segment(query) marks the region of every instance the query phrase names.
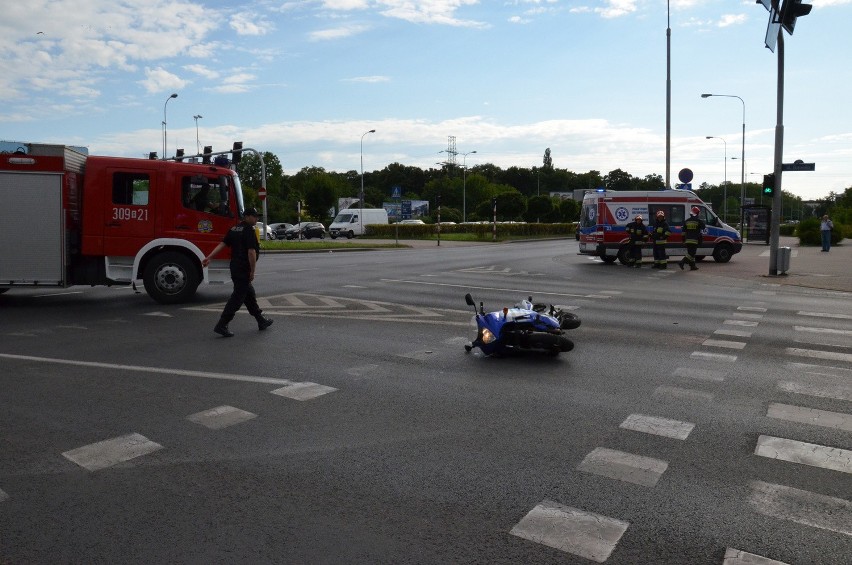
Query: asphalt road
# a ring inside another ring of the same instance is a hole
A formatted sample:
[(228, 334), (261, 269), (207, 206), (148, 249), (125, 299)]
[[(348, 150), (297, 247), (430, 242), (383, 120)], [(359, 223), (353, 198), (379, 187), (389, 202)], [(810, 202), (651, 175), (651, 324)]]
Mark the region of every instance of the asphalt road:
[[(761, 563), (756, 556), (788, 563), (847, 563), (852, 551), (852, 309), (849, 293), (791, 285), (733, 273), (765, 264), (759, 253), (744, 254), (725, 266), (706, 261), (698, 272), (634, 270), (577, 255), (573, 240), (487, 246), (453, 246), (368, 252), (264, 255), (255, 284), (265, 312), (276, 324), (262, 333), (243, 311), (231, 324), (235, 338), (221, 339), (211, 331), (230, 288), (205, 286), (193, 304), (166, 308), (127, 288), (29, 289), (0, 296), (0, 563), (673, 563)], [(472, 334), (466, 291), (493, 310), (527, 297), (564, 306), (582, 317), (574, 351), (556, 358), (533, 356), (497, 359), (463, 351)]]

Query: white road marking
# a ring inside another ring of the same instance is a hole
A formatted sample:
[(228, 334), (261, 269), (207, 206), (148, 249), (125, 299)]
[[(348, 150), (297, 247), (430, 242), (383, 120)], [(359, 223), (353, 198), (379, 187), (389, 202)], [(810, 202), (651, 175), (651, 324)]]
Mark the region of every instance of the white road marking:
[(257, 417), (257, 415), (234, 407), (225, 405), (200, 412), (187, 416), (187, 420), (204, 426), (210, 429), (221, 429), (247, 421)]
[(772, 518), (782, 519), (805, 525), (852, 536), (852, 502), (841, 499), (781, 485), (759, 481), (751, 481), (752, 492), (749, 498), (749, 504), (759, 513)]
[(738, 312), (739, 311), (760, 312), (766, 313), (764, 312), (767, 312), (767, 308), (755, 306), (741, 306), (737, 307)]
[(92, 362), (8, 354), (0, 354), (1, 358), (78, 366), (120, 370), (195, 377), (269, 384), (287, 384), (293, 382), (288, 380), (263, 377), (241, 375), (221, 373), (215, 373), (156, 367), (152, 367)]
[(820, 410), (811, 408), (777, 403), (773, 403), (768, 406), (767, 417), (808, 424), (852, 432), (852, 414), (840, 413)]
[(284, 387), (271, 391), (271, 393), (295, 400), (302, 401), (311, 400), (318, 397), (339, 390), (335, 388), (310, 382), (299, 382), (292, 383)]
[(789, 564), (733, 548), (726, 548), (726, 551), (722, 565), (789, 565)]
[(846, 330), (827, 328), (816, 327), (800, 326), (794, 326), (794, 330), (801, 332), (821, 333), (828, 334), (832, 334), (848, 336), (852, 336), (852, 330)]
[(678, 376), (700, 380), (716, 382), (723, 382), (727, 373), (720, 371), (703, 369), (692, 367), (681, 367), (676, 369), (673, 373), (674, 376)]
[(732, 363), (737, 360), (737, 356), (733, 355), (721, 354), (704, 352), (700, 351), (696, 351), (691, 354), (691, 358), (713, 361)]
[(708, 339), (701, 343), (703, 346), (724, 348), (741, 350), (745, 348), (746, 344), (745, 342), (741, 342), (724, 340), (718, 340)]
[(848, 401), (852, 401), (852, 386), (846, 385), (842, 383), (833, 384), (829, 383), (806, 383), (791, 381), (782, 381), (776, 384), (778, 389), (786, 392), (822, 398), (830, 398)]
[(706, 402), (712, 402), (714, 398), (714, 394), (692, 389), (688, 389), (670, 386), (658, 386), (654, 391), (653, 396), (665, 396), (677, 399), (684, 400)]
[(733, 315), (734, 318), (739, 318), (751, 320), (760, 320), (764, 317), (762, 314), (742, 313), (738, 312), (734, 312)]
[(725, 320), (723, 323), (727, 325), (735, 325), (745, 327), (755, 327), (760, 324), (757, 322), (741, 320)]
[(558, 293), (517, 289), (488, 287), (464, 285), (459, 284), (441, 283), (396, 279), (381, 279), (382, 282), (387, 282), (436, 286), (455, 288), (464, 288), (476, 290), (482, 290), (508, 292), (515, 293), (525, 296), (531, 295), (536, 296), (540, 295), (551, 296), (582, 297), (611, 298), (607, 295), (592, 295), (580, 294)]
[(761, 435), (758, 439), (755, 454), (764, 457), (852, 474), (852, 451), (848, 450), (771, 436)]
[(142, 314), (146, 316), (163, 317), (169, 317), (169, 318), (173, 317), (172, 315), (165, 312), (149, 312), (151, 313)]
[(796, 313), (801, 316), (820, 317), (842, 319), (848, 319), (852, 320), (852, 315), (836, 313), (812, 312), (800, 311)]
[(748, 338), (752, 336), (753, 331), (732, 329), (721, 328), (714, 331), (714, 334), (731, 336)]
[(789, 361), (785, 363), (786, 368), (798, 372), (804, 372), (809, 374), (852, 377), (852, 369), (848, 368), (836, 367), (804, 363)]
[(650, 487), (654, 487), (669, 465), (666, 461), (606, 448), (598, 447), (588, 454), (578, 466), (578, 470), (617, 480)]
[(696, 424), (653, 416), (640, 414), (631, 414), (620, 424), (619, 428), (682, 440), (686, 440)]
[(535, 507), (511, 529), (510, 534), (600, 563), (606, 561), (629, 526), (628, 522), (566, 506), (550, 500), (544, 500)]
[(137, 433), (132, 433), (127, 435), (98, 442), (61, 453), (63, 456), (80, 466), (90, 471), (97, 471), (154, 452), (164, 447)]
[(786, 348), (785, 352), (790, 355), (830, 360), (835, 361), (843, 361), (852, 363), (852, 354), (846, 353), (816, 350), (797, 348)]
[(8, 494), (1, 489), (0, 490), (0, 502), (2, 502), (9, 499), (10, 498)]

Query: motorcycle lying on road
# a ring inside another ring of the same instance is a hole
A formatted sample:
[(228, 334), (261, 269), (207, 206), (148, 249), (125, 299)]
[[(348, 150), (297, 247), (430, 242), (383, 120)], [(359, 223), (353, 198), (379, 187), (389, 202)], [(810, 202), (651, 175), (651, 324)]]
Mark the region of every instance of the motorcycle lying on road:
[(483, 354), (499, 356), (517, 352), (541, 352), (555, 356), (562, 352), (567, 352), (573, 349), (574, 343), (565, 336), (565, 330), (575, 329), (580, 326), (581, 320), (575, 314), (544, 304), (533, 304), (531, 296), (513, 307), (486, 313), (481, 301), (478, 310), (470, 293), (465, 296), (466, 303), (474, 308), (476, 328), (476, 338), (469, 344), (465, 345), (465, 349), (468, 353), (475, 347), (479, 348)]

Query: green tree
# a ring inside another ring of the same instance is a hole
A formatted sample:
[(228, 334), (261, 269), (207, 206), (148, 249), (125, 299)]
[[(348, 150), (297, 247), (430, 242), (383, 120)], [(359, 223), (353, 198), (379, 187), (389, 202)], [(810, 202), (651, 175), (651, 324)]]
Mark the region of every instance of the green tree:
[(541, 195), (543, 196), (531, 196), (527, 202), (527, 208), (525, 216), (525, 220), (529, 222), (548, 221), (554, 210), (554, 199), (549, 196)]
[(603, 179), (605, 188), (609, 191), (620, 190), (625, 191), (632, 190), (633, 188), (632, 176), (628, 173), (620, 169), (616, 169), (609, 172)]

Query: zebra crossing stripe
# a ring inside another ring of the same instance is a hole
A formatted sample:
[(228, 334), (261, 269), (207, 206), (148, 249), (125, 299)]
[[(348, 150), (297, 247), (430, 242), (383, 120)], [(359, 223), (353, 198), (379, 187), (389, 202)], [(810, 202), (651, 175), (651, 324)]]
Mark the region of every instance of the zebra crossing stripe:
[(727, 362), (732, 363), (737, 360), (737, 356), (735, 355), (720, 354), (716, 353), (711, 353), (699, 351), (696, 351), (691, 354), (691, 358), (712, 361)]
[(776, 403), (771, 403), (767, 410), (767, 417), (789, 421), (814, 425), (822, 427), (837, 429), (852, 432), (852, 414), (839, 413), (798, 406)]
[(752, 331), (732, 329), (721, 328), (714, 331), (714, 334), (738, 337), (749, 338), (752, 336)]
[(725, 380), (726, 372), (720, 371), (710, 370), (692, 367), (679, 367), (673, 372), (673, 376), (677, 376), (701, 380), (716, 382), (721, 382)]
[(649, 487), (654, 487), (669, 465), (666, 461), (602, 447), (598, 447), (588, 454), (578, 466), (578, 470), (602, 476), (613, 479)]
[(735, 325), (745, 327), (755, 327), (759, 325), (759, 322), (743, 320), (736, 320), (728, 319), (723, 322), (726, 325)]
[(620, 424), (619, 428), (645, 433), (682, 440), (686, 439), (694, 428), (695, 424), (654, 416), (639, 414), (631, 414)]
[(755, 454), (764, 457), (831, 470), (847, 473), (852, 473), (852, 451), (844, 449), (831, 447), (771, 436), (761, 435), (758, 439)]
[(815, 317), (820, 317), (842, 319), (848, 319), (852, 320), (852, 315), (848, 315), (844, 314), (836, 313), (810, 312), (800, 311), (796, 315)]
[(815, 493), (787, 486), (755, 480), (750, 482), (752, 490), (748, 501), (750, 506), (760, 514), (773, 518), (782, 519), (821, 529), (852, 536), (852, 502), (843, 499)]
[(187, 420), (204, 426), (210, 429), (221, 429), (244, 422), (257, 417), (257, 415), (234, 407), (225, 405), (200, 412), (191, 415), (186, 418)]
[(725, 556), (723, 561), (723, 565), (789, 565), (789, 564), (733, 548), (726, 548)]
[(790, 355), (812, 358), (825, 359), (835, 361), (843, 361), (852, 363), (852, 354), (847, 353), (797, 348), (786, 348), (785, 352)]
[(841, 384), (824, 384), (804, 383), (792, 381), (782, 381), (777, 384), (777, 388), (782, 391), (797, 394), (822, 398), (831, 398), (848, 401), (852, 401), (852, 386)]
[(295, 400), (302, 401), (311, 400), (317, 397), (339, 390), (335, 388), (310, 382), (296, 382), (272, 391), (271, 393)]
[(745, 342), (732, 341), (726, 340), (720, 340), (708, 339), (701, 343), (703, 346), (724, 348), (741, 350), (745, 348), (746, 344)]
[(606, 561), (630, 524), (624, 521), (571, 507), (549, 500), (544, 500), (536, 506), (511, 529), (510, 534), (600, 563)]

